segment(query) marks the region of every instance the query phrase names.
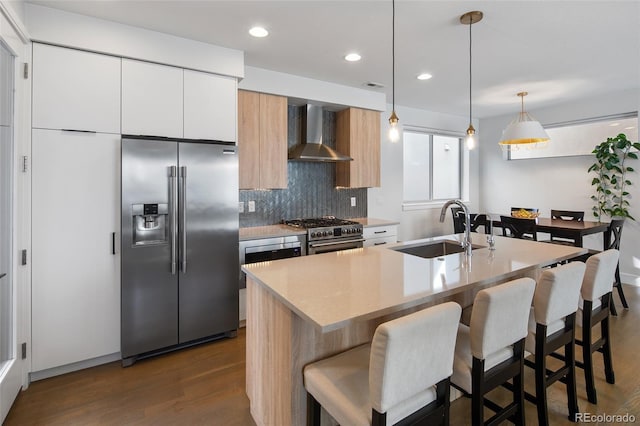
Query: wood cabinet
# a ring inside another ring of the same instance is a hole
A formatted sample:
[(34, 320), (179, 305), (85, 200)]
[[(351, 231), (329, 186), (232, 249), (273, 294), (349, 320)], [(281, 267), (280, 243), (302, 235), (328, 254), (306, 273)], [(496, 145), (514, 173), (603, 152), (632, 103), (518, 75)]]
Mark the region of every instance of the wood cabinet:
[(352, 157), (353, 161), (336, 163), (336, 185), (344, 187), (380, 187), (380, 112), (355, 108), (348, 108), (337, 113), (336, 124), (336, 146), (338, 151)]
[(286, 97), (240, 90), (238, 94), (238, 141), (240, 184), (240, 189), (275, 188), (286, 188), (288, 184), (287, 175), (287, 103)]
[(397, 225), (385, 225), (383, 226), (377, 226), (365, 227), (363, 230), (363, 237), (365, 240), (362, 246), (367, 247), (388, 244), (397, 242)]
[(120, 180), (119, 176), (120, 150), (120, 135), (33, 129), (32, 134), (32, 357), (32, 371), (39, 371), (120, 352), (120, 258), (118, 249), (120, 229)]
[(36, 128), (57, 129), (67, 129), (108, 133), (120, 133), (120, 118), (121, 58), (60, 47), (33, 43), (33, 91), (32, 126)]

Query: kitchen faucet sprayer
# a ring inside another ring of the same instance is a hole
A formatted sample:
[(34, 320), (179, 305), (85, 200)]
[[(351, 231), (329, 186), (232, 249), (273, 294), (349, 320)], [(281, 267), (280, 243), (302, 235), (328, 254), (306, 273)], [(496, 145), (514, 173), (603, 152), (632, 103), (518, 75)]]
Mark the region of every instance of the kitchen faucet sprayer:
[(464, 249), (467, 256), (472, 256), (472, 248), (470, 234), (471, 223), (470, 222), (470, 216), (469, 211), (467, 207), (461, 200), (456, 199), (454, 200), (450, 200), (445, 203), (442, 208), (440, 216), (440, 223), (444, 222), (446, 214), (447, 209), (450, 205), (455, 204), (462, 208), (465, 216), (465, 235), (461, 244)]

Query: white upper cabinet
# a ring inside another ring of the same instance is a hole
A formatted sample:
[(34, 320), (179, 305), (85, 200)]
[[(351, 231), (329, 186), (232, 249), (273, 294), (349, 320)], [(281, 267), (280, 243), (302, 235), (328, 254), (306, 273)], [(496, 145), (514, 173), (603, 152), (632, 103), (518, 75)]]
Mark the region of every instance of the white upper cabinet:
[(183, 138), (183, 69), (127, 59), (122, 59), (122, 134), (174, 137)]
[(184, 137), (191, 139), (211, 139), (232, 142), (236, 141), (237, 84), (235, 78), (225, 77), (196, 71), (184, 70)]
[(33, 48), (33, 108), (32, 125), (36, 128), (80, 130), (108, 133), (120, 133), (120, 116), (121, 58), (76, 50), (34, 43)]

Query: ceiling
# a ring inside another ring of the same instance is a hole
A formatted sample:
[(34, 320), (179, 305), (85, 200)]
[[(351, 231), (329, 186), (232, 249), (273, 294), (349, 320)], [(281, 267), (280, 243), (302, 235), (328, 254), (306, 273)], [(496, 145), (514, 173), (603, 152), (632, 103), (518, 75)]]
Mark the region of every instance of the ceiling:
[[(479, 118), (518, 112), (520, 107), (517, 92), (528, 91), (524, 106), (529, 110), (610, 92), (640, 87), (640, 0), (620, 1), (495, 1), (420, 1), (396, 0), (396, 50), (395, 103), (400, 105), (465, 116), (469, 114), (469, 27), (460, 23), (459, 18), (465, 12), (478, 9), (484, 13), (484, 20), (472, 26), (473, 82), (473, 116)], [(46, 0), (29, 2), (119, 22), (244, 51), (246, 65), (372, 90), (385, 91), (388, 103), (392, 102), (392, 0), (308, 1), (192, 1)], [(265, 38), (253, 38), (246, 32), (254, 25), (264, 26), (271, 34)], [(363, 60), (350, 64), (342, 57), (352, 51), (360, 53)], [(421, 72), (432, 73), (433, 79), (419, 82), (416, 77)], [(368, 89), (365, 82), (381, 83), (385, 88)]]

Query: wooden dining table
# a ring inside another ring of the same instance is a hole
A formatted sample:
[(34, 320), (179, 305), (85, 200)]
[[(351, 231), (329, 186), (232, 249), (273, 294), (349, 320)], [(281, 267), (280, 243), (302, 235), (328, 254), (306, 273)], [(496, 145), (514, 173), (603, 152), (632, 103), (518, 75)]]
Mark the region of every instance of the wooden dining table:
[[(607, 231), (609, 224), (608, 222), (582, 221), (555, 219), (543, 217), (537, 217), (536, 222), (537, 232), (550, 233), (565, 238), (573, 239), (575, 247), (583, 247), (583, 237), (592, 234), (603, 233)], [(493, 220), (494, 226), (501, 226), (500, 220)], [(499, 218), (501, 215), (491, 215), (492, 218)]]

